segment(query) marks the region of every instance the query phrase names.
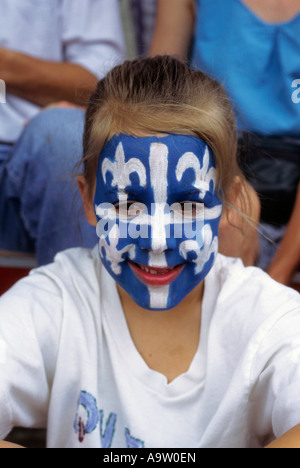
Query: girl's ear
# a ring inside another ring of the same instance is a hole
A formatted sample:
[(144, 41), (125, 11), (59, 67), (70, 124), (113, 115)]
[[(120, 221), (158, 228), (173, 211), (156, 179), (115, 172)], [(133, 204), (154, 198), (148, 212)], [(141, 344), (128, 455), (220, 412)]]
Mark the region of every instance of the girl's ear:
[(259, 199), (255, 191), (249, 184), (244, 182), (239, 176), (236, 176), (227, 197), (228, 205), (225, 204), (219, 227), (219, 250), (223, 255), (231, 257), (237, 257), (241, 258), (246, 266), (254, 265), (258, 255), (259, 247), (257, 230), (260, 214), (260, 204)]
[(241, 228), (241, 221), (242, 221), (240, 217), (239, 212), (243, 212), (241, 204), (241, 199), (243, 195), (245, 188), (239, 176), (235, 176), (233, 182), (227, 195), (227, 199), (228, 205), (226, 203), (224, 206), (222, 218), (221, 223), (228, 223), (233, 226)]
[(77, 183), (81, 196), (85, 213), (87, 221), (92, 225), (95, 226), (97, 225), (97, 219), (95, 214), (94, 207), (93, 199), (90, 192), (90, 188), (84, 176), (80, 174), (77, 178)]
[[(236, 176), (230, 189), (228, 197), (229, 206), (224, 206), (224, 214), (227, 218), (227, 221), (234, 226), (241, 228), (244, 224), (246, 218), (251, 219), (252, 223), (258, 225), (261, 210), (259, 198), (256, 192), (248, 182), (242, 180), (240, 176)], [(244, 217), (240, 214), (246, 215)]]

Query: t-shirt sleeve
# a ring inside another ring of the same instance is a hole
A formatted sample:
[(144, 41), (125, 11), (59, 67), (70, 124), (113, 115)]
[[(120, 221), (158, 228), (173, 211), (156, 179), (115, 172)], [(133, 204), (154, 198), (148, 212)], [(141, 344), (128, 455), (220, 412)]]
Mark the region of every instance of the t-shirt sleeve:
[(119, 0), (61, 0), (62, 43), (63, 43), (65, 61), (78, 64), (82, 66), (97, 76), (98, 79), (102, 78), (112, 67), (123, 61), (126, 55)]
[(49, 397), (54, 374), (61, 326), (61, 296), (59, 288), (54, 281), (42, 273), (35, 274), (19, 282), (7, 293), (0, 298), (0, 439), (5, 437), (13, 427), (18, 426), (36, 428), (46, 427)]
[(300, 423), (300, 307), (298, 306), (283, 315), (274, 325), (261, 343), (252, 367), (252, 378), (256, 380), (250, 400), (250, 418), (263, 445), (280, 436)]

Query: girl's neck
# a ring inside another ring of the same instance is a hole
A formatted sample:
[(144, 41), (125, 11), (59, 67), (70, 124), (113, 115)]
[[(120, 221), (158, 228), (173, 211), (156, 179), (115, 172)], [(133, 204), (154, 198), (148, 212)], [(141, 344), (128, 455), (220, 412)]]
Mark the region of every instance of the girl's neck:
[(255, 14), (264, 21), (268, 23), (280, 23), (289, 21), (295, 17), (300, 11), (300, 0), (239, 0), (243, 3)]
[(138, 306), (122, 288), (118, 286), (118, 290), (120, 297), (124, 313), (131, 337), (137, 350), (150, 368), (166, 376), (169, 382), (188, 370), (199, 345), (201, 317), (201, 311), (204, 288), (204, 281), (199, 286), (194, 289), (179, 305), (172, 309), (164, 311), (149, 311)]

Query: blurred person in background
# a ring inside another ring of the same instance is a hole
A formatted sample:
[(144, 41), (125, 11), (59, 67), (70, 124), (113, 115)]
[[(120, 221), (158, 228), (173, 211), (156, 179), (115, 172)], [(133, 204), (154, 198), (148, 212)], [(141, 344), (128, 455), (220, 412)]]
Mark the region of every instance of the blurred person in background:
[[(260, 229), (264, 235), (260, 236), (260, 251), (258, 265), (267, 270), (273, 278), (288, 285), (300, 261), (300, 190), (299, 186), (300, 170), (300, 106), (292, 98), (294, 81), (300, 78), (300, 35), (300, 0), (191, 0), (158, 0), (156, 29), (150, 51), (151, 55), (171, 54), (190, 61), (195, 66), (221, 82), (231, 98), (236, 113), (240, 142), (240, 163), (250, 182), (259, 194), (261, 206)], [(222, 248), (230, 254), (234, 249), (230, 234)]]
[[(0, 105), (0, 250), (13, 252), (36, 253), (39, 264), (49, 263), (56, 252), (66, 248), (80, 245), (84, 236), (89, 247), (95, 243), (95, 235), (76, 208), (76, 188), (72, 186), (70, 174), (82, 151), (82, 140), (84, 112), (80, 107), (85, 106), (98, 81), (115, 65), (125, 58), (125, 46), (118, 0), (55, 0), (51, 1), (21, 0), (0, 0), (0, 77), (6, 84), (6, 103)], [(55, 108), (39, 112), (45, 107), (63, 100), (79, 108)]]

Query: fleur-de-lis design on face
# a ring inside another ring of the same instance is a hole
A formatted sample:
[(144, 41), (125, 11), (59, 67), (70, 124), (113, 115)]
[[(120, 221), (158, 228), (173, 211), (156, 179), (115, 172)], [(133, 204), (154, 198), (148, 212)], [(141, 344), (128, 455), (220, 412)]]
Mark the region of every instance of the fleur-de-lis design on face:
[(195, 275), (201, 273), (203, 266), (210, 258), (212, 253), (216, 257), (218, 250), (218, 237), (216, 236), (213, 237), (213, 233), (210, 224), (204, 224), (202, 231), (202, 245), (195, 240), (187, 240), (181, 243), (179, 247), (180, 255), (186, 260), (189, 253), (193, 252), (195, 254), (195, 258), (191, 261), (195, 264)]
[(112, 186), (117, 186), (118, 192), (123, 193), (126, 187), (131, 185), (130, 174), (135, 172), (138, 174), (140, 186), (145, 187), (146, 185), (146, 172), (145, 168), (143, 164), (140, 160), (136, 158), (132, 158), (127, 162), (125, 162), (125, 156), (123, 146), (121, 141), (116, 149), (115, 158), (115, 162), (110, 161), (108, 158), (104, 158), (102, 165), (102, 173), (103, 179), (106, 183), (106, 173), (111, 172), (113, 176)]
[(117, 247), (119, 242), (120, 236), (119, 227), (115, 224), (110, 231), (108, 236), (109, 244), (106, 239), (102, 234), (100, 235), (99, 248), (101, 258), (103, 258), (102, 249), (105, 248), (106, 259), (110, 262), (111, 268), (114, 274), (119, 275), (121, 274), (121, 263), (124, 262), (123, 254), (128, 253), (130, 258), (134, 260), (135, 254), (135, 245), (131, 244), (126, 246), (122, 249), (119, 250)]
[(195, 154), (191, 152), (186, 153), (179, 159), (176, 170), (176, 176), (178, 181), (181, 181), (184, 173), (187, 169), (192, 168), (195, 173), (195, 181), (193, 185), (196, 188), (200, 191), (199, 196), (200, 198), (205, 196), (205, 192), (210, 191), (210, 182), (213, 181), (213, 190), (215, 187), (215, 182), (216, 172), (214, 167), (209, 168), (210, 159), (209, 150), (206, 145), (203, 161), (203, 165), (201, 169), (199, 160)]

